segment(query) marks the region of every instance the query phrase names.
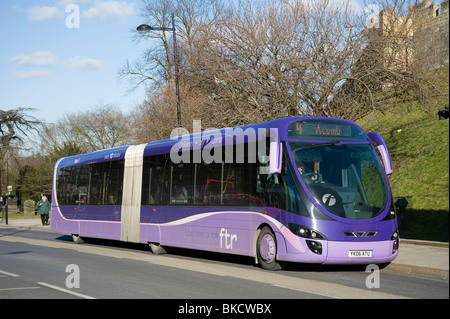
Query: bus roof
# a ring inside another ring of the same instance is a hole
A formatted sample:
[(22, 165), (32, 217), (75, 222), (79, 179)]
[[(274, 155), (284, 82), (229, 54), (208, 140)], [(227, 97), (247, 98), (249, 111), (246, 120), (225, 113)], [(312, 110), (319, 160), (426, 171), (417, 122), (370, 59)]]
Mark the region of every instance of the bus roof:
[[(205, 131), (198, 133), (184, 135), (162, 140), (150, 142), (145, 145), (144, 156), (163, 154), (170, 153), (173, 147), (177, 144), (183, 148), (194, 149), (210, 147), (221, 145), (236, 144), (237, 140), (248, 142), (250, 137), (254, 141), (260, 140), (263, 136), (259, 133), (258, 129), (278, 129), (279, 139), (283, 140), (287, 139), (287, 127), (294, 122), (305, 120), (323, 120), (344, 122), (355, 126), (362, 131), (362, 129), (354, 123), (348, 120), (318, 117), (291, 117), (273, 120), (266, 122), (231, 128), (222, 128), (217, 130)], [(130, 145), (118, 147), (67, 157), (60, 160), (58, 167), (66, 167), (125, 159), (126, 152)], [(249, 136), (254, 133), (253, 137)]]

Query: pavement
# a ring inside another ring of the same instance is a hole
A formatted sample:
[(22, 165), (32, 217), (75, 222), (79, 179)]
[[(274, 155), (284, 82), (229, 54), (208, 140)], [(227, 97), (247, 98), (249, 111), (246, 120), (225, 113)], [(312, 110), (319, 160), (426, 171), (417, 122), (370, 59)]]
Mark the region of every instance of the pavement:
[[(410, 274), (424, 276), (449, 281), (449, 243), (406, 239), (400, 239), (400, 250), (396, 259), (383, 269)], [(5, 228), (20, 228), (53, 232), (48, 225), (42, 226), (40, 219), (9, 219), (7, 226), (3, 218), (0, 222), (0, 227)]]

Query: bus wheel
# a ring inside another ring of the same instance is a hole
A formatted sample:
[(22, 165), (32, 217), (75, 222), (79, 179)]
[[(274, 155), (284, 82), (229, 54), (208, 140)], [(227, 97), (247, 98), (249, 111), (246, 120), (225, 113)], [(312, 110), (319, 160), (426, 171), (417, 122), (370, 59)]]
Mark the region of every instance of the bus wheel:
[(167, 252), (167, 248), (164, 247), (157, 243), (149, 243), (149, 245), (153, 254), (157, 255), (166, 254)]
[(77, 234), (72, 234), (72, 236), (73, 242), (77, 244), (81, 244), (85, 242), (85, 241), (82, 237)]
[(275, 236), (272, 231), (267, 227), (263, 227), (258, 237), (257, 242), (257, 254), (258, 262), (262, 267), (263, 269), (270, 270), (279, 270), (283, 268), (283, 264), (276, 261), (277, 248)]

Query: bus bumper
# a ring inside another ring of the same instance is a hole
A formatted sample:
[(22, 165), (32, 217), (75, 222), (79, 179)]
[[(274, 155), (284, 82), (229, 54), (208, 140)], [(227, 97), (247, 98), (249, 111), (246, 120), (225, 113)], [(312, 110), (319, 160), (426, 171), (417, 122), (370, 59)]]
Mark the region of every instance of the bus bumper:
[[(357, 242), (319, 240), (310, 240), (297, 237), (296, 245), (289, 245), (292, 240), (287, 242), (287, 247), (286, 252), (278, 254), (278, 260), (285, 261), (303, 263), (330, 264), (380, 264), (390, 262), (396, 258), (398, 254), (398, 240)], [(315, 249), (320, 242), (320, 250)], [(311, 246), (311, 242), (317, 243)]]
[(327, 257), (324, 264), (378, 264), (390, 262), (396, 258), (398, 254), (398, 241), (392, 240), (387, 241), (355, 242), (327, 241)]

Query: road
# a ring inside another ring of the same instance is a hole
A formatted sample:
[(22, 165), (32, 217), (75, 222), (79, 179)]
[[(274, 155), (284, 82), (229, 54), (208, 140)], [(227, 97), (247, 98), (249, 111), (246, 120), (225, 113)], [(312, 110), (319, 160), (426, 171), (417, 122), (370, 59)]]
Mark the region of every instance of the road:
[[(60, 299), (73, 298), (120, 299), (129, 298), (178, 299), (175, 306), (177, 311), (224, 311), (224, 308), (189, 308), (196, 299), (226, 299), (239, 300), (244, 299), (259, 300), (261, 312), (265, 310), (272, 300), (287, 299), (354, 299), (358, 298), (371, 299), (379, 298), (388, 299), (410, 298), (449, 299), (449, 286), (447, 281), (396, 273), (383, 268), (378, 272), (366, 272), (366, 267), (356, 266), (338, 266), (328, 267), (313, 265), (290, 265), (287, 270), (273, 272), (265, 271), (254, 265), (251, 258), (177, 249), (173, 249), (169, 254), (157, 256), (152, 254), (146, 245), (128, 244), (113, 241), (97, 240), (82, 244), (74, 244), (69, 236), (63, 236), (50, 232), (8, 228), (0, 230), (0, 299), (11, 298), (27, 299), (31, 298)], [(374, 287), (374, 283), (379, 283), (379, 288)], [(244, 311), (243, 305), (239, 310)]]

